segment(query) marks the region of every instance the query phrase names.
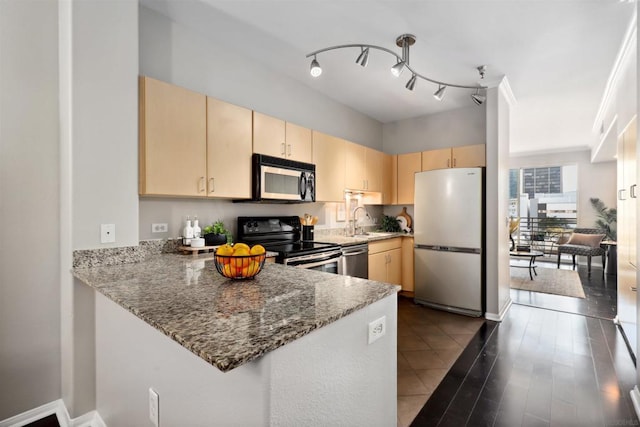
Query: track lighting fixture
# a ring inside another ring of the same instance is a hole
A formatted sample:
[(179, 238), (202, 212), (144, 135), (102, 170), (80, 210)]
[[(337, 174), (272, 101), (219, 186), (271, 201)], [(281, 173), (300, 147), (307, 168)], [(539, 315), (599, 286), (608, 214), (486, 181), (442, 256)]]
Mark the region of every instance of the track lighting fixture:
[(438, 89), (433, 95), (436, 100), (440, 101), (443, 99), (446, 86), (439, 85), (439, 87)]
[(315, 56), (311, 63), (310, 68), (310, 72), (311, 76), (316, 77), (320, 76), (322, 72), (322, 69), (319, 64)]
[[(371, 49), (382, 51), (387, 53), (395, 57), (396, 62), (391, 68), (391, 72), (394, 77), (399, 77), (406, 67), (412, 74), (410, 80), (406, 83), (405, 87), (410, 90), (414, 90), (416, 84), (417, 78), (419, 78), (438, 85), (438, 89), (433, 93), (434, 98), (439, 101), (443, 99), (446, 88), (451, 87), (463, 89), (474, 89), (477, 91), (470, 96), (476, 105), (480, 105), (486, 101), (486, 96), (478, 94), (480, 89), (486, 89), (488, 87), (480, 84), (472, 85), (463, 85), (444, 82), (427, 77), (417, 72), (410, 66), (409, 55), (409, 49), (416, 41), (416, 36), (409, 34), (403, 34), (396, 38), (396, 45), (403, 49), (400, 55), (393, 51), (384, 47), (367, 44), (349, 44), (333, 46), (317, 50), (306, 55), (307, 58), (313, 57), (310, 68), (310, 72), (313, 77), (318, 77), (323, 72), (316, 58), (317, 54), (332, 50), (347, 48), (360, 48), (361, 51), (355, 62), (365, 68), (368, 64), (369, 54)], [(486, 65), (476, 67), (482, 80), (486, 71)]]
[(405, 86), (408, 90), (413, 91), (416, 83), (416, 76), (414, 73), (412, 76)]
[(366, 67), (368, 63), (369, 48), (367, 47), (365, 48), (361, 48), (361, 52), (359, 56), (357, 57), (356, 62), (357, 63), (361, 65), (362, 67)]
[(391, 67), (391, 74), (395, 77), (399, 77), (402, 73), (403, 70), (405, 66), (405, 62), (404, 61), (400, 61), (395, 64), (395, 65)]
[(482, 95), (479, 94), (479, 89), (477, 89), (475, 93), (471, 95), (471, 98), (476, 105), (482, 105), (486, 100), (486, 96)]

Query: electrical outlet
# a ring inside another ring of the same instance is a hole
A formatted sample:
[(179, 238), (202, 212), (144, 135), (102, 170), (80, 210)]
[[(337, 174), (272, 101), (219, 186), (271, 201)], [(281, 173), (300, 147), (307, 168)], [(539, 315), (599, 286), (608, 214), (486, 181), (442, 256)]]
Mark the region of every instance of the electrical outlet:
[(101, 224), (101, 243), (112, 243), (116, 241), (115, 234), (115, 224)]
[(151, 388), (149, 388), (149, 418), (153, 425), (157, 427), (159, 426), (159, 396), (157, 392)]
[(151, 227), (152, 233), (164, 233), (168, 232), (168, 224), (166, 223), (153, 223)]
[(368, 344), (371, 344), (386, 334), (386, 316), (382, 316), (382, 317), (369, 323), (368, 332)]

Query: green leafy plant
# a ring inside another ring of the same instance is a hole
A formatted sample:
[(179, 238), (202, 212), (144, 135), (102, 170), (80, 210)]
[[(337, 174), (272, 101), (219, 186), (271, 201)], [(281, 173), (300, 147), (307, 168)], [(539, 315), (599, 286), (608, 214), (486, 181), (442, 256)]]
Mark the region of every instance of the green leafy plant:
[(595, 223), (596, 227), (605, 231), (606, 233), (606, 239), (614, 240), (615, 241), (617, 237), (617, 208), (607, 208), (605, 204), (598, 198), (589, 198), (591, 204), (597, 214), (597, 219)]
[(398, 221), (395, 217), (384, 215), (383, 215), (381, 223), (381, 227), (383, 231), (388, 232), (398, 232), (402, 231), (402, 230)]
[(206, 226), (202, 229), (202, 235), (209, 234), (221, 234), (226, 235), (227, 243), (232, 244), (232, 237), (231, 232), (227, 230), (222, 220), (216, 220), (213, 224)]

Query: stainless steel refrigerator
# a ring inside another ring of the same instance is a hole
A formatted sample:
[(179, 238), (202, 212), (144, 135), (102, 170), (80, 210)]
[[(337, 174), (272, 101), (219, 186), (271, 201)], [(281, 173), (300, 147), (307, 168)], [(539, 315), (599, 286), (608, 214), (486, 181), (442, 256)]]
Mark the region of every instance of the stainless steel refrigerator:
[(484, 312), (484, 200), (483, 191), (484, 181), (482, 168), (452, 168), (416, 173), (415, 178), (414, 233), (414, 250), (415, 278), (414, 301), (420, 304), (471, 316), (482, 316)]

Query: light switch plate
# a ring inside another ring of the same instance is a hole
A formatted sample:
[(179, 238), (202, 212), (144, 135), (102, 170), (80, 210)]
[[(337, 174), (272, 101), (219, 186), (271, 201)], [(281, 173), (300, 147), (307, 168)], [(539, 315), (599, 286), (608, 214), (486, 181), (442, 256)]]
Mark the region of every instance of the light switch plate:
[(101, 227), (101, 243), (113, 243), (116, 241), (115, 234), (115, 224), (102, 224)]

